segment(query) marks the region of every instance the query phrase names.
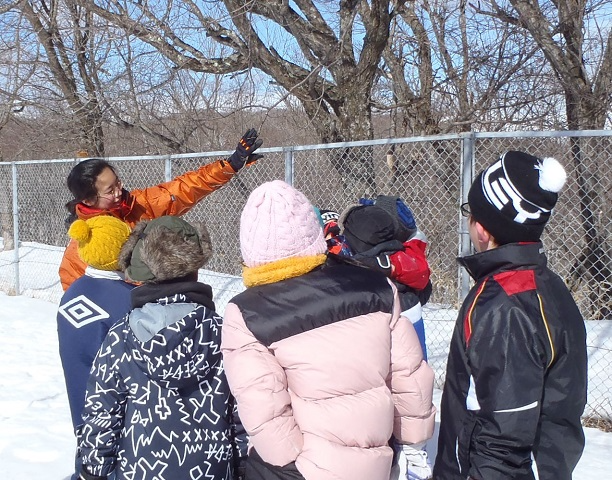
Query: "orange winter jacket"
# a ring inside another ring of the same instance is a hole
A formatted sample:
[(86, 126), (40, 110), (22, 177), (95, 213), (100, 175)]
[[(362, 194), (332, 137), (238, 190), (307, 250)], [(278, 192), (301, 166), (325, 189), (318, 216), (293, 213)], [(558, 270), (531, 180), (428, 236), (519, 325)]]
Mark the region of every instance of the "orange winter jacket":
[[(197, 170), (188, 172), (175, 178), (171, 181), (139, 190), (129, 192), (122, 208), (117, 210), (91, 210), (81, 204), (77, 204), (76, 213), (79, 219), (86, 219), (98, 215), (113, 215), (123, 220), (133, 227), (139, 220), (148, 220), (165, 215), (181, 216), (187, 212), (203, 198), (228, 182), (236, 174), (233, 169), (224, 159), (202, 166)], [(83, 275), (86, 265), (81, 259), (78, 254), (76, 241), (71, 240), (64, 253), (59, 269), (59, 275), (63, 289), (67, 290), (74, 280)]]

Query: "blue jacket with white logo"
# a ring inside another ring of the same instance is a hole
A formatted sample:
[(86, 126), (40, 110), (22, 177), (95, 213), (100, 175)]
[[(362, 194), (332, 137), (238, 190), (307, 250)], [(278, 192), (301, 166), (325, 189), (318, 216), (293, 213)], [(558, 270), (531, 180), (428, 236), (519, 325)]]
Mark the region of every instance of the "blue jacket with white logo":
[(83, 422), (81, 415), (83, 409), (87, 382), (93, 361), (108, 331), (116, 321), (121, 320), (131, 309), (130, 292), (134, 286), (125, 282), (117, 272), (102, 271), (88, 267), (85, 274), (71, 285), (61, 299), (57, 317), (59, 351), (63, 369), (73, 424), (75, 431)]

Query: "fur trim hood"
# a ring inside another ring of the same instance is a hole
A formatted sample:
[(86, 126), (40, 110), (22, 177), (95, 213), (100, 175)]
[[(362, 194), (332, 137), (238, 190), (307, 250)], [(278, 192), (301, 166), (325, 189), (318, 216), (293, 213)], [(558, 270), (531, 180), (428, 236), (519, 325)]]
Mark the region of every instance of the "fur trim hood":
[(169, 216), (163, 216), (156, 219), (141, 222), (137, 224), (121, 250), (119, 257), (119, 266), (125, 271), (127, 279), (135, 282), (146, 283), (161, 283), (175, 280), (195, 272), (205, 264), (212, 257), (212, 248), (209, 234), (204, 224), (192, 225), (179, 217)]

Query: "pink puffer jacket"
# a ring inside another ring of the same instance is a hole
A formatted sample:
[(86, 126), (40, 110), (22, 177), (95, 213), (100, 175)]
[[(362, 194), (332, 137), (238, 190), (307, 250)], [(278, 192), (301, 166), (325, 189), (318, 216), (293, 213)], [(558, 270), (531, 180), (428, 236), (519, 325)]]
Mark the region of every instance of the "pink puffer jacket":
[(432, 404), (433, 372), (423, 360), (420, 344), (411, 322), (400, 315), (396, 289), (384, 278), (362, 268), (343, 265), (341, 273), (330, 275), (330, 268), (309, 273), (300, 277), (248, 289), (234, 299), (226, 308), (223, 328), (222, 345), (226, 374), (237, 401), (241, 420), (250, 436), (250, 444), (266, 463), (282, 467), (293, 462), (306, 480), (376, 480), (389, 478), (393, 451), (387, 445), (392, 434), (404, 444), (425, 441), (433, 435), (435, 409)]

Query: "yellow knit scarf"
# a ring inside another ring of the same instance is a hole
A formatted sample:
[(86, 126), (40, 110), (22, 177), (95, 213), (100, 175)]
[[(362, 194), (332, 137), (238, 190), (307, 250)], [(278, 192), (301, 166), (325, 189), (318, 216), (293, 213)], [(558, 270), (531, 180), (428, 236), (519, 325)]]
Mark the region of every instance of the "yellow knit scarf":
[(253, 267), (243, 266), (243, 282), (247, 288), (255, 286), (268, 284), (277, 282), (282, 280), (299, 276), (309, 272), (326, 261), (326, 254), (319, 254), (319, 255), (303, 257), (294, 257), (283, 259), (259, 266)]

